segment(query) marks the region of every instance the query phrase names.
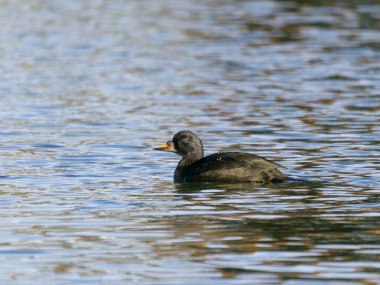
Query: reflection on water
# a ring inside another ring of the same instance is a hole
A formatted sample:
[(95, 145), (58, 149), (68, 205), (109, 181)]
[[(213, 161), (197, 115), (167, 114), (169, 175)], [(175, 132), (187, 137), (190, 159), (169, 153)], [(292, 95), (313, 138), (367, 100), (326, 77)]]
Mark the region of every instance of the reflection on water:
[[(380, 45), (380, 2), (375, 0), (357, 1), (310, 1), (304, 0), (278, 1), (173, 1), (169, 0), (157, 1), (5, 1), (0, 1), (1, 38), (0, 67), (3, 76), (0, 85), (0, 154), (1, 158), (0, 195), (2, 233), (0, 240), (0, 283), (11, 284), (325, 284), (380, 284), (379, 162), (380, 100)], [(207, 155), (222, 149), (256, 153), (286, 166), (285, 173), (302, 180), (270, 185), (240, 184), (173, 184), (172, 179), (178, 156), (153, 152), (152, 148), (182, 129), (192, 129), (203, 139)]]

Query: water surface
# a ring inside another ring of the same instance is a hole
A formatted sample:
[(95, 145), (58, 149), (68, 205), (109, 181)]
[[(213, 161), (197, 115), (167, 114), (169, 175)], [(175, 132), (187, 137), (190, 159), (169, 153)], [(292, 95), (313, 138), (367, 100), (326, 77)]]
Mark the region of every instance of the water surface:
[[(17, 1), (0, 1), (0, 69), (2, 76), (0, 83), (0, 154), (1, 158), (0, 219), (2, 228), (0, 240), (0, 284), (323, 284), (380, 284), (380, 165), (380, 79), (380, 1), (218, 1), (214, 0), (162, 1), (135, 0), (127, 1)], [(175, 155), (151, 151), (181, 129), (192, 129), (203, 139), (207, 154), (222, 150), (235, 150), (256, 153), (285, 166), (289, 175), (307, 180), (307, 182), (272, 185), (234, 184), (207, 184), (176, 185), (171, 180), (178, 159)]]

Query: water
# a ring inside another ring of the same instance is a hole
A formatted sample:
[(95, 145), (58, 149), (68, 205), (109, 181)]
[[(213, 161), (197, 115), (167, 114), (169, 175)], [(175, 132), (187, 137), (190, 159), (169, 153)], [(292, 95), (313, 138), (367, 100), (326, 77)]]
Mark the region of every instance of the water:
[[(331, 284), (380, 284), (380, 192), (379, 188), (380, 112), (380, 1), (222, 1), (210, 0), (168, 1), (100, 1), (0, 1), (0, 72), (0, 124), (1, 187), (0, 192), (0, 284), (9, 284)], [(238, 150), (259, 154), (285, 166), (290, 176), (307, 179), (306, 183), (288, 183), (276, 185), (223, 184), (174, 185), (172, 179), (178, 156), (151, 151), (181, 129), (191, 129), (203, 138), (207, 154), (221, 150)]]

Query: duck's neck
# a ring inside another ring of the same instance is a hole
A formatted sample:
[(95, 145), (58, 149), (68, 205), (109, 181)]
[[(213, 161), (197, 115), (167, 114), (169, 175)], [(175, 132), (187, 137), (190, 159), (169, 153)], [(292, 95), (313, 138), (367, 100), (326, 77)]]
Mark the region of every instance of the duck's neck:
[(201, 153), (192, 153), (183, 157), (178, 164), (179, 167), (184, 167), (202, 158), (203, 156), (203, 154)]

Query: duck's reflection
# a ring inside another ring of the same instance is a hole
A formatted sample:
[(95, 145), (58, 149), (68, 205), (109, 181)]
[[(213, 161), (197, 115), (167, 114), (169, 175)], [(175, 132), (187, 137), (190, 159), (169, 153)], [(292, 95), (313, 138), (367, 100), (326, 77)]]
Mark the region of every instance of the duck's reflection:
[(206, 190), (238, 191), (256, 191), (260, 189), (266, 188), (274, 190), (276, 189), (285, 191), (290, 190), (305, 189), (309, 192), (310, 191), (315, 191), (322, 186), (326, 185), (326, 182), (320, 181), (316, 181), (298, 180), (295, 179), (284, 182), (276, 183), (264, 183), (242, 182), (237, 183), (217, 182), (198, 182), (176, 183), (174, 184), (175, 188), (178, 193), (183, 193), (198, 192)]
[[(305, 265), (318, 271), (318, 264), (323, 263), (328, 257), (346, 262), (356, 261), (358, 257), (357, 250), (366, 245), (377, 244), (378, 235), (376, 226), (378, 218), (368, 215), (358, 215), (356, 204), (353, 200), (357, 196), (345, 197), (349, 193), (355, 191), (353, 185), (323, 182), (298, 181), (290, 183), (278, 183), (262, 185), (247, 183), (183, 183), (171, 184), (166, 182), (156, 186), (160, 189), (174, 187), (166, 192), (165, 203), (160, 204), (160, 215), (144, 216), (149, 225), (153, 225), (167, 235), (161, 241), (155, 236), (148, 241), (154, 254), (161, 257), (181, 254), (188, 261), (206, 264), (223, 275), (232, 278), (236, 275), (256, 272), (267, 268), (275, 273), (277, 268), (294, 272), (294, 266), (301, 269)], [(371, 260), (377, 257), (375, 253), (368, 252), (359, 256), (362, 260), (366, 259)], [(376, 202), (378, 197), (374, 193), (373, 197)]]

